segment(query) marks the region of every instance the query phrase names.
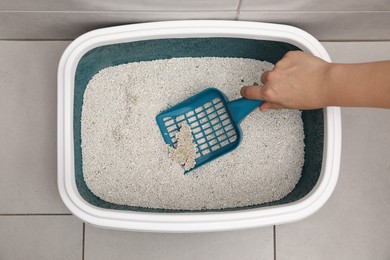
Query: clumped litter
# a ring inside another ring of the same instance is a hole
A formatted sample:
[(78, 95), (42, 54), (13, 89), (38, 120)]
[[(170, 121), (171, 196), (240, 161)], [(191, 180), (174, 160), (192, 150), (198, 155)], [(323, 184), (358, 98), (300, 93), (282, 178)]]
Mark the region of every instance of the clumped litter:
[(240, 98), (239, 90), (241, 86), (258, 82), (262, 72), (273, 68), (272, 64), (251, 59), (206, 57), (204, 58), (178, 58), (125, 64), (106, 68), (97, 73), (89, 82), (84, 94), (81, 127), (83, 170), (84, 180), (91, 191), (103, 200), (117, 204), (151, 208), (186, 210), (197, 210), (231, 208), (258, 204), (278, 200), (292, 191), (300, 178), (304, 159), (304, 138), (303, 125), (300, 111), (292, 110), (274, 110), (264, 113), (255, 110), (241, 124), (243, 138), (239, 148), (187, 174), (183, 174), (183, 167), (171, 159), (155, 120), (157, 114), (208, 87), (216, 87), (225, 93), (230, 100)]
[(176, 147), (168, 147), (169, 157), (174, 161), (178, 163), (183, 166), (184, 170), (189, 170), (195, 167), (196, 163), (195, 161), (196, 155), (196, 145), (193, 141), (192, 131), (190, 127), (187, 123), (183, 123), (180, 128), (175, 137), (177, 141)]

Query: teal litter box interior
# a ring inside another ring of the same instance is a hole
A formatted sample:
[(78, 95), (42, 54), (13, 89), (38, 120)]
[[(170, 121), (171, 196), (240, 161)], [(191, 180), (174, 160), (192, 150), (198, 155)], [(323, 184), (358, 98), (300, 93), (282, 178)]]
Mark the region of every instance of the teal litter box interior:
[(275, 63), (281, 59), (285, 53), (291, 50), (300, 50), (296, 46), (283, 42), (247, 39), (235, 38), (173, 38), (167, 39), (149, 40), (108, 45), (92, 49), (81, 58), (76, 70), (74, 97), (74, 155), (76, 184), (79, 192), (83, 199), (91, 204), (102, 208), (133, 211), (177, 213), (182, 212), (213, 212), (239, 210), (291, 203), (304, 197), (311, 191), (317, 182), (321, 173), (324, 139), (324, 119), (323, 110), (311, 110), (302, 112), (302, 119), (304, 124), (305, 142), (305, 160), (301, 178), (293, 191), (285, 197), (277, 201), (244, 207), (229, 208), (216, 210), (198, 210), (194, 211), (182, 210), (156, 209), (119, 205), (107, 202), (97, 197), (88, 189), (83, 177), (81, 141), (81, 116), (84, 92), (88, 83), (93, 76), (103, 68), (132, 62), (147, 61), (183, 57), (225, 57), (248, 58)]

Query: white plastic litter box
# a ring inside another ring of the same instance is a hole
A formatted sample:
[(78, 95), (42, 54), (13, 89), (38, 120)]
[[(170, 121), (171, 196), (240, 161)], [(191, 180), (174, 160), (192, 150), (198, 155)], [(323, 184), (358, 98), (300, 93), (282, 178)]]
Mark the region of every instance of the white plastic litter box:
[(91, 31), (74, 40), (63, 53), (58, 70), (58, 187), (62, 200), (72, 213), (87, 223), (102, 227), (126, 230), (162, 232), (200, 232), (233, 230), (279, 224), (301, 220), (312, 214), (324, 205), (334, 190), (338, 178), (341, 150), (341, 122), (340, 109), (336, 107), (301, 112), (305, 135), (305, 163), (303, 167), (301, 180), (290, 194), (278, 201), (247, 207), (208, 211), (181, 211), (135, 207), (117, 205), (103, 201), (91, 193), (84, 182), (82, 169), (80, 121), (83, 96), (88, 81), (100, 70), (106, 67), (132, 62), (181, 57), (236, 57), (257, 59), (275, 63), (282, 58), (285, 53), (291, 50), (302, 50), (330, 62), (329, 55), (321, 44), (311, 35), (297, 28), (291, 26), (263, 23), (231, 21), (171, 21), (119, 26)]

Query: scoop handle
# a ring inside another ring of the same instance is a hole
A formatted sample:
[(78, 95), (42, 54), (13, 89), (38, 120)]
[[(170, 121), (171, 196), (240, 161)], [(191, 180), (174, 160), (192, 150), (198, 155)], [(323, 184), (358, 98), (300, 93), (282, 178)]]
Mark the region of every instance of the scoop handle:
[(241, 98), (228, 102), (227, 106), (233, 119), (236, 124), (240, 124), (240, 122), (254, 110), (264, 102), (263, 100), (253, 100), (245, 98)]

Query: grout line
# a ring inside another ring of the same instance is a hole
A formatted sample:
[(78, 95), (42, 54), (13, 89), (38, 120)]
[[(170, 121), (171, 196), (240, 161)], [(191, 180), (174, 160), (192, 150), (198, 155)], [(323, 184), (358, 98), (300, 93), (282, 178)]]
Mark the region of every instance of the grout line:
[[(3, 13), (55, 13), (80, 14), (94, 14), (117, 13), (123, 14), (130, 13), (128, 14), (135, 13), (198, 13), (229, 12), (233, 12), (237, 10), (241, 5), (242, 0), (239, 0), (239, 4), (236, 9), (218, 9), (212, 10), (208, 9), (206, 10), (202, 9), (196, 10), (183, 9), (173, 10), (156, 10), (158, 9), (150, 10), (0, 10), (0, 14)], [(365, 13), (369, 14), (374, 13), (385, 14), (390, 13), (390, 10), (282, 10), (276, 10), (253, 9), (249, 10), (239, 10), (245, 12), (271, 13), (297, 13), (334, 14), (334, 13), (338, 14), (349, 13), (353, 14), (358, 13), (358, 14)]]
[(238, 20), (239, 18), (240, 12), (241, 10), (242, 0), (238, 0), (238, 2), (236, 12), (236, 19), (234, 20)]
[(86, 259), (85, 258), (85, 223), (83, 223), (82, 236), (83, 234), (82, 243), (82, 260)]
[[(223, 9), (209, 10), (211, 9), (205, 10), (200, 9), (198, 10), (178, 10), (66, 10), (28, 10), (0, 10), (0, 14), (3, 13), (27, 13), (38, 14), (42, 13), (65, 14), (105, 14), (109, 13), (118, 14), (122, 14), (143, 13), (202, 13), (229, 12), (233, 12), (237, 9)], [(379, 11), (382, 12), (387, 12), (385, 11)]]
[(301, 13), (306, 14), (310, 13), (317, 14), (365, 14), (377, 13), (381, 14), (385, 14), (390, 13), (390, 11), (388, 10), (380, 11), (382, 10), (266, 10), (262, 9), (264, 10), (240, 10), (244, 12), (269, 13), (279, 13), (283, 14), (286, 13), (299, 14)]
[(0, 214), (0, 218), (2, 216), (72, 216), (72, 214), (70, 213), (24, 213), (18, 214), (18, 213), (16, 214)]
[(273, 248), (274, 256), (274, 260), (276, 260), (276, 227), (274, 224), (273, 229), (273, 243), (274, 247)]

